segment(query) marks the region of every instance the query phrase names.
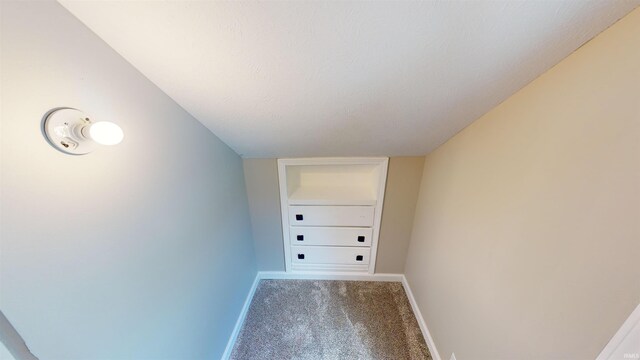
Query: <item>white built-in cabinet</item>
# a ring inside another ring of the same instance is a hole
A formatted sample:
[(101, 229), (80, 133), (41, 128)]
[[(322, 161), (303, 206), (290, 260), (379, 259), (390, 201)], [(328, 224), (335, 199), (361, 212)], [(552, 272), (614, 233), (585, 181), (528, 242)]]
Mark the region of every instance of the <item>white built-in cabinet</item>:
[(374, 273), (388, 164), (388, 158), (371, 158), (312, 158), (278, 159), (278, 165), (286, 272), (316, 271), (329, 272), (351, 272)]

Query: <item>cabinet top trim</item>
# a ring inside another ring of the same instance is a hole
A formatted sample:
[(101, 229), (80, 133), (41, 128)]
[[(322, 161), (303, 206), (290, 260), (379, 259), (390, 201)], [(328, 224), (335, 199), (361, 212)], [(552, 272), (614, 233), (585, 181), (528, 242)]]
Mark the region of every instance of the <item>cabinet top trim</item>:
[(389, 157), (328, 157), (326, 158), (281, 158), (277, 160), (278, 164), (285, 165), (348, 165), (371, 164), (381, 164), (389, 161)]

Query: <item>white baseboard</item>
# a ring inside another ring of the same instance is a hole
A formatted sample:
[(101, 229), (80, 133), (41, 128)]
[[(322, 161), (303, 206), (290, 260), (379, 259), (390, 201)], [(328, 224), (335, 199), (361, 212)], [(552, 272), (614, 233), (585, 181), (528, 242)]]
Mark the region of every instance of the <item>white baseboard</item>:
[(622, 352), (629, 355), (628, 359), (637, 359), (640, 353), (640, 344), (635, 340), (640, 332), (640, 304), (638, 304), (616, 333), (608, 343), (596, 359), (597, 360), (610, 360), (623, 357)]
[(230, 337), (228, 341), (224, 352), (221, 359), (226, 360), (230, 358), (232, 351), (245, 319), (247, 315), (250, 305), (260, 280), (260, 273), (258, 272), (250, 289), (244, 303), (235, 325)]
[(380, 273), (374, 274), (361, 273), (331, 272), (316, 272), (312, 271), (298, 272), (277, 272), (265, 271), (258, 274), (261, 279), (293, 279), (316, 280), (342, 280), (367, 281), (403, 282), (403, 274), (384, 274)]
[(435, 344), (424, 319), (419, 308), (406, 278), (403, 274), (402, 276), (402, 283), (412, 308), (424, 337), (432, 357), (435, 360), (442, 360), (436, 348)]

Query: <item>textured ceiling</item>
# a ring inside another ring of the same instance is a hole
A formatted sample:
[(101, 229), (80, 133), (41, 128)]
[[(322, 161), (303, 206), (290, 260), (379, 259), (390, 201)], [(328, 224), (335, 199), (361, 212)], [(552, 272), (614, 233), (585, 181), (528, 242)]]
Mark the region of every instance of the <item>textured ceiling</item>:
[(91, 1), (64, 1), (60, 2), (152, 81), (241, 155), (248, 157), (380, 155), (415, 155), (428, 153), (633, 9), (640, 1), (575, 1), (531, 1), (321, 2)]

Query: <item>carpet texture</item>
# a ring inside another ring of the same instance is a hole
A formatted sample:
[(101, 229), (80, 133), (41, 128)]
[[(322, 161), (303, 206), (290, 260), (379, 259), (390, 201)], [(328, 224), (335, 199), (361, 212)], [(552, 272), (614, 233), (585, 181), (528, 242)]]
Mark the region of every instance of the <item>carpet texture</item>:
[(388, 282), (291, 280), (262, 280), (259, 284), (231, 356), (231, 360), (284, 360), (289, 359), (312, 360), (383, 359), (404, 360), (432, 359), (401, 283)]

